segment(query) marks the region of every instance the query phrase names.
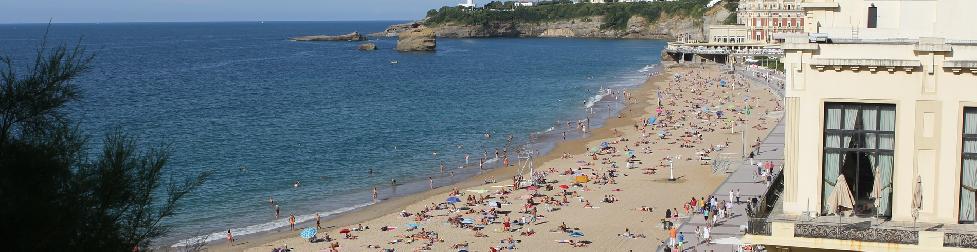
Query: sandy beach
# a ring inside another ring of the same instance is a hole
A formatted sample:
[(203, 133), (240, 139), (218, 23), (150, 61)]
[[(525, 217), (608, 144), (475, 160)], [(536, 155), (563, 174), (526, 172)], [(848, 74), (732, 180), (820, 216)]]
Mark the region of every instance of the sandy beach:
[[(282, 231), (227, 242), (208, 244), (207, 249), (218, 251), (267, 251), (286, 246), (294, 251), (383, 251), (390, 248), (394, 251), (490, 251), (494, 248), (513, 248), (531, 251), (579, 250), (584, 251), (646, 251), (657, 247), (669, 234), (661, 226), (667, 208), (680, 213), (679, 222), (687, 215), (682, 204), (711, 193), (725, 178), (725, 173), (714, 174), (712, 160), (741, 157), (745, 138), (747, 153), (756, 140), (765, 136), (777, 121), (767, 115), (780, 110), (779, 99), (764, 87), (747, 83), (723, 72), (719, 65), (675, 65), (666, 63), (662, 72), (649, 78), (639, 87), (628, 91), (629, 101), (618, 117), (608, 120), (603, 127), (594, 129), (587, 138), (564, 141), (546, 155), (535, 159), (536, 174), (523, 174), (525, 181), (515, 186), (516, 166), (491, 170), (456, 184), (405, 197), (390, 199), (322, 222), (315, 243), (299, 237), (300, 229), (315, 227), (315, 223), (300, 223), (294, 231)], [(674, 168), (674, 181), (669, 180), (669, 157)], [(457, 203), (446, 203), (448, 197), (457, 197)], [(653, 125), (647, 123), (650, 116), (656, 117)], [(346, 228), (349, 236), (339, 233)], [(495, 178), (495, 183), (484, 182)]]

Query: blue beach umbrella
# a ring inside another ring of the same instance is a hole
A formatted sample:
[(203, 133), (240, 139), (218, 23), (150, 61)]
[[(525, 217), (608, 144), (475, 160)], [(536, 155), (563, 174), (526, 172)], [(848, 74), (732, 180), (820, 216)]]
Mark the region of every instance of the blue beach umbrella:
[(654, 116), (653, 116), (648, 119), (648, 124), (653, 125), (657, 120), (658, 119)]
[(608, 148), (609, 146), (610, 145), (606, 142), (602, 142), (600, 146), (602, 148)]
[(452, 197), (447, 198), (446, 201), (446, 202), (451, 203), (457, 203), (462, 201), (457, 197), (452, 196)]
[(313, 237), (317, 234), (317, 229), (314, 227), (310, 227), (305, 229), (300, 233), (300, 237), (305, 239), (309, 239)]
[(720, 80), (720, 86), (725, 87), (727, 83), (725, 80)]

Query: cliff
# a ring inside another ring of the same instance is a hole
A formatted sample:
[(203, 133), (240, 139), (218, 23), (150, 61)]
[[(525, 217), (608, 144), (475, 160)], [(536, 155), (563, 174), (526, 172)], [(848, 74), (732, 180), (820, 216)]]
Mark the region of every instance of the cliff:
[(417, 22), (392, 26), (382, 33), (373, 34), (380, 36), (394, 36), (398, 33), (411, 27), (424, 26), (433, 30), (438, 37), (453, 38), (521, 37), (556, 37), (632, 39), (664, 39), (673, 40), (684, 35), (694, 39), (705, 39), (708, 25), (720, 24), (732, 13), (720, 4), (716, 4), (712, 7), (704, 10), (701, 16), (696, 15), (661, 13), (656, 19), (651, 20), (639, 15), (631, 15), (627, 20), (625, 26), (609, 27), (605, 16), (591, 16), (558, 20), (537, 22), (513, 21), (488, 21), (476, 24), (468, 24), (457, 22), (443, 22), (439, 23), (423, 22)]

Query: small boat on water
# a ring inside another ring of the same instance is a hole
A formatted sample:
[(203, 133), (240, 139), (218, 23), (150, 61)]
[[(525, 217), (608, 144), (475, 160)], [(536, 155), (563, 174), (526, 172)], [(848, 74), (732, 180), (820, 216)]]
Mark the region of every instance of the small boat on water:
[(400, 62), (393, 60), (392, 61), (391, 59), (390, 64), (397, 64)]

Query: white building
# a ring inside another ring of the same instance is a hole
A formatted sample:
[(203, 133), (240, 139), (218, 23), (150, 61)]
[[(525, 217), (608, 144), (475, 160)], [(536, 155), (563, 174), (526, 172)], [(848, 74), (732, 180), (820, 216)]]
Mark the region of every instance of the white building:
[(459, 4), (458, 6), (463, 7), (472, 8), (476, 7), (474, 0), (466, 0), (466, 2), (464, 3)]
[(784, 44), (786, 76), (785, 161), (783, 171), (783, 191), (779, 201), (782, 209), (761, 220), (751, 220), (745, 242), (765, 245), (771, 251), (855, 250), (860, 251), (972, 251), (977, 248), (977, 149), (977, 33), (972, 24), (977, 0), (805, 0), (800, 3), (805, 17), (803, 31), (810, 35), (789, 35)]

